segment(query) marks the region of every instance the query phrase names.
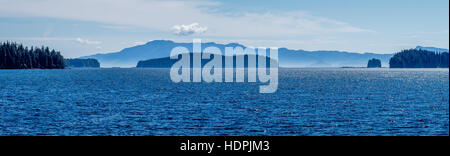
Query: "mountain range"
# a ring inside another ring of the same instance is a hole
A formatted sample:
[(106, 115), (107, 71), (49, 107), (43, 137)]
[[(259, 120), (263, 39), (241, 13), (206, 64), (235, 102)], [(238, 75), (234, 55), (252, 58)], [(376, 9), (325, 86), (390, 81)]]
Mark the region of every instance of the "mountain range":
[(450, 51), (447, 49), (440, 48), (430, 47), (426, 47), (418, 46), (414, 49), (419, 50), (423, 50), (435, 52), (441, 53), (446, 52), (448, 53)]
[[(294, 50), (283, 48), (279, 48), (279, 63), (280, 67), (365, 67), (370, 59), (375, 58), (381, 60), (383, 67), (388, 67), (389, 61), (393, 54), (360, 53), (340, 51), (316, 51)], [(168, 40), (155, 40), (145, 44), (123, 49), (122, 51), (117, 52), (80, 57), (81, 59), (92, 58), (96, 59), (101, 63), (102, 67), (135, 67), (139, 61), (169, 57), (171, 50), (175, 47), (182, 46), (191, 50), (193, 45), (190, 43), (178, 43)], [(202, 43), (202, 50), (207, 47), (214, 46), (219, 48), (223, 53), (225, 48), (226, 47), (237, 47), (239, 46), (245, 48), (245, 46), (237, 43), (224, 44), (220, 44), (212, 42)], [(422, 47), (418, 46), (418, 48), (426, 48)]]

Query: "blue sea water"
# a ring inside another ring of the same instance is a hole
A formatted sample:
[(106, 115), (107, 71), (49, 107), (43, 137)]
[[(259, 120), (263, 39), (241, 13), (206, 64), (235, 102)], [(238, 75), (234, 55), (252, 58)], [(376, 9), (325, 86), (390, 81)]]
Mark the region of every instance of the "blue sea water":
[(172, 83), (167, 69), (67, 69), (65, 70), (0, 70), (0, 135), (159, 135), (194, 136), (217, 135), (244, 135), (248, 136), (273, 135), (291, 136), (320, 135), (449, 135), (449, 69), (280, 69), (279, 88), (275, 94), (259, 94), (259, 83)]

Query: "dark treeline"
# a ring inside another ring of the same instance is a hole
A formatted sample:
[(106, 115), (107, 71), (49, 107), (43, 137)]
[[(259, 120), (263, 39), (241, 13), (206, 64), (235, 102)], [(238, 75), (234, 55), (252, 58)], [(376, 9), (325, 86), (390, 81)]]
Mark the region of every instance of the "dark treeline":
[(25, 47), (21, 44), (7, 42), (0, 44), (0, 69), (61, 69), (65, 68), (65, 61), (62, 55), (54, 50), (51, 50), (47, 47), (35, 48), (37, 47), (30, 47), (32, 48)]
[(449, 66), (449, 53), (445, 52), (441, 53), (437, 52), (433, 52), (424, 50), (411, 49), (409, 50), (404, 50), (394, 55), (390, 60), (390, 68), (448, 68)]
[(100, 68), (100, 63), (95, 59), (66, 59), (66, 65), (67, 67), (80, 68)]
[[(139, 68), (170, 68), (178, 61), (180, 61), (180, 59), (172, 59), (169, 57), (164, 57), (166, 58), (151, 59), (149, 60), (139, 61), (136, 67)], [(225, 68), (225, 60), (230, 59), (234, 60), (233, 61), (233, 68), (236, 68), (236, 56), (225, 56), (221, 55), (222, 59), (222, 68)], [(271, 60), (269, 56), (266, 56), (266, 68), (270, 68), (271, 61), (272, 62), (274, 62), (279, 63), (275, 60)], [(202, 59), (201, 66), (203, 67), (209, 62), (213, 59), (213, 55), (211, 59)], [(245, 55), (244, 58), (244, 67), (248, 69), (248, 59), (249, 55)], [(265, 58), (262, 56), (257, 56), (251, 55), (256, 58), (256, 66), (258, 67), (259, 60), (261, 60)], [(193, 53), (190, 53), (190, 67), (193, 67)]]

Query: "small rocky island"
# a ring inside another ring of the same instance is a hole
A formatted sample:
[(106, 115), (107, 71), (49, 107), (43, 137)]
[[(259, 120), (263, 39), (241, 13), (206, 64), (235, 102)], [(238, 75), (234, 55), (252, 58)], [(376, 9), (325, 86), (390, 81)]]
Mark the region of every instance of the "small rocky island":
[(29, 48), (17, 43), (5, 42), (7, 43), (0, 43), (0, 69), (65, 69), (65, 61), (63, 56), (58, 52), (54, 50), (51, 50), (47, 47), (43, 47), (39, 48), (37, 47), (33, 47)]
[(368, 63), (367, 68), (381, 68), (382, 67), (381, 62), (381, 60), (373, 58), (374, 59), (369, 60)]
[(66, 64), (66, 67), (73, 68), (100, 68), (100, 64), (98, 60), (94, 59), (67, 59), (65, 60)]

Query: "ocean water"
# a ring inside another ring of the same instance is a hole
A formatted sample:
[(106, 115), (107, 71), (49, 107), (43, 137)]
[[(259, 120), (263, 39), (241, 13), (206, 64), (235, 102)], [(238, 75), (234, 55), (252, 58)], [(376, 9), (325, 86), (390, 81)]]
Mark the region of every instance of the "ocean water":
[(0, 135), (154, 135), (161, 136), (174, 135), (178, 136), (233, 135), (257, 136), (264, 135), (300, 136), (309, 135), (449, 135), (449, 69), (279, 69), (279, 88), (275, 94), (259, 94), (259, 83), (172, 83), (167, 69), (67, 69), (65, 70), (0, 70)]

